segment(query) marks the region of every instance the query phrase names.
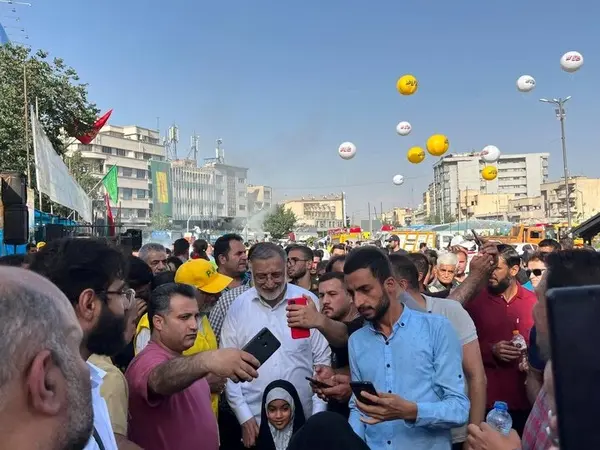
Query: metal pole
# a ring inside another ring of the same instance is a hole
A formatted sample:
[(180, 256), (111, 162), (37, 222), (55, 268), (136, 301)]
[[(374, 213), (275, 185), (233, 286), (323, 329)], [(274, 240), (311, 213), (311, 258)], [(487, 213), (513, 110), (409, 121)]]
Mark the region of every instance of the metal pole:
[(564, 121), (565, 117), (564, 104), (564, 100), (559, 99), (558, 103), (559, 111), (559, 117), (561, 128), (561, 138), (563, 159), (564, 171), (565, 184), (566, 200), (566, 204), (567, 220), (569, 231), (572, 226), (572, 222), (570, 206), (569, 189), (569, 180), (567, 158), (566, 142), (565, 133)]
[(368, 202), (368, 214), (369, 228), (369, 232), (372, 233), (372, 226), (371, 215), (370, 206), (370, 202)]
[(30, 158), (29, 133), (28, 103), (27, 90), (27, 76), (26, 65), (24, 65), (23, 68), (24, 99), (25, 111), (24, 119), (25, 123), (25, 135), (26, 157), (26, 167), (27, 185), (29, 189), (31, 186)]

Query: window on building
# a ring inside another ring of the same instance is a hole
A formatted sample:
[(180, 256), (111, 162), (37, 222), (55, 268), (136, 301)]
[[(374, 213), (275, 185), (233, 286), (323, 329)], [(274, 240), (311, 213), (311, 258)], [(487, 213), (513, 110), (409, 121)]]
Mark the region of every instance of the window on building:
[(245, 198), (246, 196), (246, 192), (242, 191), (239, 191), (238, 196), (241, 198)]
[(246, 205), (240, 204), (239, 206), (239, 210), (241, 211), (245, 211), (246, 209)]
[(127, 155), (127, 151), (123, 149), (116, 149), (116, 152), (117, 156), (126, 157)]
[(136, 172), (136, 178), (141, 179), (146, 179), (146, 170), (142, 169), (137, 169)]
[(245, 178), (238, 178), (238, 183), (241, 184), (245, 184), (246, 182)]
[(111, 147), (103, 146), (102, 147), (102, 153), (108, 154), (112, 154), (112, 149)]
[(216, 183), (219, 184), (223, 183), (224, 177), (221, 175), (217, 175), (216, 178)]
[(124, 167), (122, 167), (122, 174), (120, 174), (124, 177), (131, 177), (133, 174), (133, 169)]
[(121, 194), (121, 198), (124, 200), (131, 200), (132, 198), (132, 189), (130, 188), (120, 188), (119, 190)]
[(135, 152), (135, 158), (138, 159), (143, 159), (143, 154), (140, 152)]
[(147, 216), (147, 210), (145, 209), (138, 209), (138, 218), (146, 218)]
[(145, 199), (146, 197), (146, 190), (144, 189), (136, 189), (136, 198), (139, 199)]

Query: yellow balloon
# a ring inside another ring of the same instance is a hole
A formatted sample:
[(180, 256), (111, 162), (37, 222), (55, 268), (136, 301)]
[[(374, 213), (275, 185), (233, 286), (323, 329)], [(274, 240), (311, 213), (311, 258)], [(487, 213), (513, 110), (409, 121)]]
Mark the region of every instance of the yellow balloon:
[(494, 166), (486, 166), (482, 169), (481, 174), (483, 179), (487, 181), (491, 181), (497, 178), (497, 176), (498, 172), (496, 167)]
[(408, 74), (400, 77), (397, 82), (397, 89), (400, 94), (405, 95), (412, 95), (417, 91), (418, 87), (418, 80), (412, 75)]
[(407, 158), (410, 162), (414, 164), (418, 164), (422, 162), (425, 158), (425, 152), (423, 148), (419, 147), (413, 147), (408, 150), (407, 154)]
[(439, 134), (435, 134), (430, 137), (427, 141), (426, 146), (427, 150), (431, 155), (436, 156), (441, 156), (448, 150), (450, 145), (448, 138), (444, 135)]

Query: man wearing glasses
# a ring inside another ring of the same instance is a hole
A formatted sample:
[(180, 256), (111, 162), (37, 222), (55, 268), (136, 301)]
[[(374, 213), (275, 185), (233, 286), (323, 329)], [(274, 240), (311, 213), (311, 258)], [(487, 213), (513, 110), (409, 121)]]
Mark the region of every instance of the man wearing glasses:
[[(287, 258), (287, 274), (289, 282), (312, 292), (311, 287), (313, 286), (310, 268), (313, 266), (313, 252), (309, 247), (301, 245), (293, 245), (286, 248)], [(316, 296), (318, 293), (313, 292)]]
[[(126, 257), (123, 253), (106, 241), (98, 239), (77, 239), (67, 238), (49, 242), (35, 256), (30, 269), (49, 279), (64, 293), (71, 303), (83, 332), (81, 355), (84, 360), (88, 361), (92, 387), (92, 398), (94, 417), (94, 430), (84, 450), (101, 450), (138, 449), (136, 445), (127, 440), (125, 436), (126, 430), (121, 421), (121, 427), (113, 430), (108, 408), (100, 390), (109, 374), (87, 360), (92, 355), (102, 358), (113, 356), (123, 349), (131, 337), (133, 317), (127, 311), (135, 309), (135, 293), (126, 286), (128, 266)], [(120, 411), (121, 416), (127, 417), (127, 411)]]

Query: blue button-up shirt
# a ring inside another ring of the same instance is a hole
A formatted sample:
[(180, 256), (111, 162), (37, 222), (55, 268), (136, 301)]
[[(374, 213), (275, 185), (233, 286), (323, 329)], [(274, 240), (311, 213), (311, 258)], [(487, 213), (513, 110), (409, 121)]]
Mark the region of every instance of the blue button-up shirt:
[(470, 403), (465, 393), (465, 384), (462, 366), (462, 349), (457, 336), (451, 324), (445, 317), (413, 311), (405, 307), (401, 316), (395, 324), (388, 339), (370, 324), (352, 334), (349, 340), (349, 352), (352, 381), (371, 381), (378, 392), (392, 393), (417, 404), (418, 412), (416, 422), (397, 420), (368, 426), (360, 421), (361, 412), (356, 407), (354, 396), (350, 402), (351, 412), (349, 422), (355, 432), (374, 450), (408, 449), (413, 450), (451, 450), (451, 428), (464, 425), (468, 419)]

